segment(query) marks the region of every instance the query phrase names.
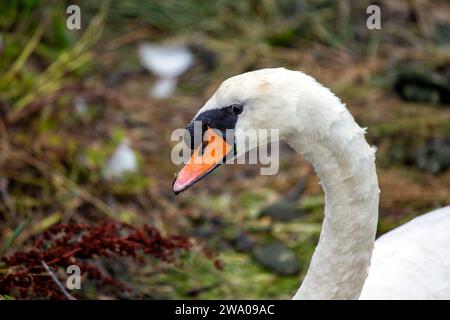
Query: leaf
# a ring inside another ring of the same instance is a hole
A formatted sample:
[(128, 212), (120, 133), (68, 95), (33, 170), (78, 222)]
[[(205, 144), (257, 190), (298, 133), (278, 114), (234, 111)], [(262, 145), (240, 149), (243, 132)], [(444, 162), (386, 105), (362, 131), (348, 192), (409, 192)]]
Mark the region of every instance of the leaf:
[(61, 214), (59, 213), (55, 213), (43, 219), (37, 224), (33, 227), (32, 232), (33, 233), (35, 234), (40, 233), (44, 231), (53, 225), (59, 222), (62, 218)]
[(18, 227), (15, 228), (10, 237), (5, 240), (2, 245), (0, 250), (0, 254), (4, 252), (11, 247), (11, 246), (16, 239), (23, 231), (30, 221), (30, 218), (28, 218), (20, 223)]

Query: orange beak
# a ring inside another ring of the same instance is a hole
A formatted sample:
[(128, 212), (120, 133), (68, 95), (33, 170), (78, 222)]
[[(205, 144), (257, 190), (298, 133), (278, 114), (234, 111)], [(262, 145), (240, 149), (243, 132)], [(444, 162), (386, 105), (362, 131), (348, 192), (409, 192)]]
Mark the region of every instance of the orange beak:
[(193, 154), (188, 162), (177, 175), (173, 184), (173, 191), (177, 194), (185, 190), (215, 169), (219, 165), (220, 165), (228, 153), (232, 150), (232, 146), (223, 139), (221, 135), (216, 133), (213, 129), (209, 128), (205, 133), (204, 140), (206, 144), (200, 146), (194, 150)]

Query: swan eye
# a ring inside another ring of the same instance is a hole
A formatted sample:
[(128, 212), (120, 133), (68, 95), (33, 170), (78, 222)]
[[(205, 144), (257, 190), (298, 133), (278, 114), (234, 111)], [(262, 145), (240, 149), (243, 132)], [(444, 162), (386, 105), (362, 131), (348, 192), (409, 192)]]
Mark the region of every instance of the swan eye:
[(229, 108), (231, 112), (232, 113), (236, 115), (239, 115), (243, 110), (243, 106), (238, 104), (236, 104), (229, 107)]

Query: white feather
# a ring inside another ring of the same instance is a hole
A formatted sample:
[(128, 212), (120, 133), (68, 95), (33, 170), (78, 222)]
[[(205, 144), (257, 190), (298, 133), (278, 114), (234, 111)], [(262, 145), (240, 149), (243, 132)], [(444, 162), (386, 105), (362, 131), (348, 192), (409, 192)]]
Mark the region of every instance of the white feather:
[(448, 206), (418, 217), (382, 236), (376, 241), (369, 274), (362, 291), (361, 299), (450, 299), (450, 207)]

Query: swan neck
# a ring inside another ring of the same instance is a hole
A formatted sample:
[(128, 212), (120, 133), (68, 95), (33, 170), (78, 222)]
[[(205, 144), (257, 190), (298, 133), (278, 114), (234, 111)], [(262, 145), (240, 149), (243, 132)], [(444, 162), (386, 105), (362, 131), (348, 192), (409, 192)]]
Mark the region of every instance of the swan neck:
[(324, 127), (320, 129), (322, 134), (315, 134), (308, 136), (300, 132), (292, 134), (288, 142), (312, 164), (321, 182), (325, 195), (325, 212), (319, 241), (311, 261), (309, 269), (294, 299), (358, 299), (368, 273), (375, 238), (378, 215), (379, 190), (375, 166), (375, 151), (367, 143), (364, 137), (365, 130), (358, 126), (351, 115), (344, 107), (337, 116)]

